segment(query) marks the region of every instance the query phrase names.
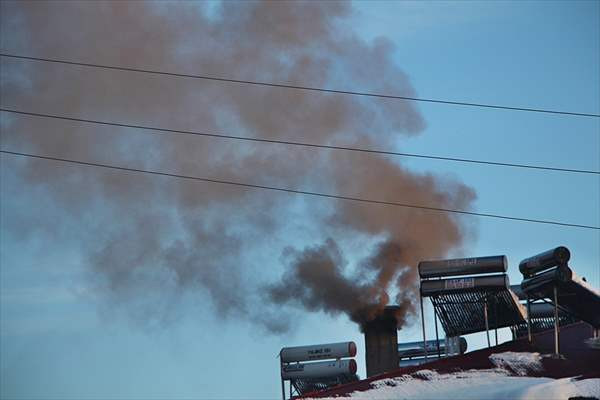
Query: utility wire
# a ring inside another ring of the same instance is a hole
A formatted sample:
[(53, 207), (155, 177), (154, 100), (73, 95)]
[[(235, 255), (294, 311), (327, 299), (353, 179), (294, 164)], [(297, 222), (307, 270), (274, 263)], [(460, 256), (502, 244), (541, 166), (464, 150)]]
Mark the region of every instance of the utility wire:
[(49, 118), (70, 121), (128, 128), (145, 130), (151, 133), (171, 133), (175, 134), (199, 136), (267, 143), (298, 146), (304, 147), (351, 151), (356, 152), (428, 159), (487, 165), (533, 169), (563, 172), (600, 175), (600, 171), (576, 169), (562, 168), (529, 164), (522, 164), (469, 159), (437, 156), (423, 154), (396, 152), (372, 149), (330, 145), (317, 144), (311, 143), (247, 137), (205, 132), (170, 129), (143, 125), (128, 124), (96, 120), (63, 116), (3, 108), (0, 107), (0, 111), (22, 115)]
[(162, 75), (177, 77), (192, 78), (207, 80), (240, 84), (254, 85), (310, 91), (370, 97), (421, 102), (473, 107), (496, 109), (531, 112), (586, 117), (600, 118), (600, 114), (586, 113), (544, 109), (497, 105), (493, 104), (477, 103), (426, 98), (422, 98), (369, 92), (342, 90), (270, 82), (245, 80), (214, 76), (178, 73), (138, 68), (115, 66), (91, 63), (78, 62), (52, 58), (45, 58), (4, 53), (0, 53), (0, 57), (4, 57), (32, 61), (37, 61), (106, 69)]
[(442, 208), (388, 201), (370, 199), (308, 191), (263, 185), (201, 177), (134, 168), (117, 166), (106, 164), (74, 160), (70, 159), (33, 154), (4, 150), (0, 150), (1, 153), (24, 157), (48, 160), (109, 169), (148, 174), (198, 181), (236, 186), (255, 189), (267, 190), (312, 196), (343, 200), (371, 204), (375, 204), (431, 211), (450, 213), (517, 221), (562, 226), (596, 230), (600, 230), (600, 227), (587, 225), (568, 223), (557, 221), (516, 217), (496, 214), (472, 212), (468, 211)]

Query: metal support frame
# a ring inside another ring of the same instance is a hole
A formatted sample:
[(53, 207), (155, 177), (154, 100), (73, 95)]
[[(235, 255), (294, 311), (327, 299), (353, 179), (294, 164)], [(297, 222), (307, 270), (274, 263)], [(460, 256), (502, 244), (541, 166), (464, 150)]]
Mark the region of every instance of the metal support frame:
[(487, 296), (484, 305), (484, 315), (486, 331), (487, 342), (488, 344), (488, 348), (491, 347), (489, 334), (489, 330), (488, 311), (488, 305)]
[(426, 339), (424, 312), (423, 301), (421, 294), (419, 294), (420, 300), (421, 317), (422, 323), (423, 344), (424, 350), (424, 355), (426, 361), (428, 357)]
[(283, 370), (283, 363), (281, 360), (281, 355), (280, 358), (280, 372), (281, 382), (282, 396), (282, 400), (286, 400), (285, 393), (285, 387), (283, 378), (281, 374), (282, 374)]
[(555, 322), (554, 326), (555, 340), (555, 355), (558, 356), (559, 354), (559, 326), (558, 305), (557, 286), (555, 285), (553, 289), (554, 299), (554, 316)]
[(488, 341), (488, 348), (493, 346), (490, 343), (490, 325), (487, 314), (487, 297), (485, 298), (485, 302), (483, 305), (483, 317), (485, 320), (485, 336), (487, 337)]
[[(553, 299), (551, 299), (551, 302), (545, 299), (546, 298), (536, 297), (535, 300), (540, 300), (545, 303), (554, 305), (554, 351), (556, 357), (560, 355), (559, 343), (559, 339), (560, 321), (558, 312), (560, 308), (564, 312), (570, 314), (568, 315), (573, 315), (559, 306), (558, 301), (558, 289), (555, 284), (553, 287)], [(533, 338), (531, 322), (531, 299), (528, 295), (526, 299), (527, 303), (527, 317), (528, 338), (530, 343), (533, 343)]]
[[(564, 313), (564, 314), (580, 320), (582, 319), (578, 315), (558, 304), (557, 296), (554, 296), (554, 290), (557, 290), (556, 286), (553, 290), (553, 298), (548, 299), (548, 298), (534, 296), (534, 297), (527, 296), (526, 298), (527, 312), (528, 316), (526, 322), (528, 333), (528, 338), (530, 343), (533, 343), (535, 341), (535, 337), (533, 333), (533, 326), (531, 320), (531, 304), (535, 304), (544, 303), (550, 305), (555, 308), (555, 312), (552, 318), (555, 322), (558, 327), (555, 326), (555, 332), (560, 330), (561, 317), (558, 315), (557, 311)], [(556, 351), (556, 344), (555, 349)]]
[(434, 320), (435, 326), (436, 342), (438, 359), (441, 358), (440, 347), (439, 343), (438, 328), (437, 313), (435, 307), (434, 308)]
[(533, 343), (532, 329), (531, 324), (531, 305), (530, 307), (531, 302), (530, 297), (527, 295), (526, 299), (527, 303), (527, 321), (528, 337), (528, 341), (529, 343)]
[(498, 346), (498, 320), (497, 303), (495, 299), (494, 301), (494, 314), (495, 332), (495, 345)]
[[(544, 298), (536, 298), (536, 300), (540, 300), (545, 303), (549, 304), (553, 303), (554, 309), (554, 339), (555, 355), (558, 356), (560, 355), (559, 343), (559, 339), (560, 321), (558, 312), (560, 308), (564, 312), (569, 314), (574, 315), (573, 313), (569, 313), (568, 310), (562, 309), (558, 303), (558, 289), (555, 284), (553, 287), (553, 297), (552, 302), (550, 302)], [(529, 296), (527, 296), (528, 314), (528, 333), (531, 343), (533, 339), (531, 332), (530, 302), (531, 300)]]

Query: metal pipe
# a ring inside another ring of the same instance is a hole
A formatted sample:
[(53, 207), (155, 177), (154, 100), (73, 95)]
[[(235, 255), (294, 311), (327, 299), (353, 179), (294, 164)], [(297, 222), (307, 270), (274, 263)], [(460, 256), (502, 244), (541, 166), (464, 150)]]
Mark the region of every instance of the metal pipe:
[(429, 362), (433, 362), (433, 360), (429, 361), (424, 359), (425, 358), (414, 358), (412, 359), (404, 359), (399, 361), (399, 367), (402, 368), (416, 366), (425, 364)]
[(424, 314), (423, 299), (421, 295), (420, 296), (420, 305), (421, 313), (422, 327), (423, 339), (424, 357), (427, 361), (428, 356), (427, 349), (426, 337), (425, 326)]
[(531, 318), (531, 305), (530, 298), (531, 297), (527, 296), (527, 322), (528, 338), (528, 342), (531, 343), (533, 342), (532, 339)]
[[(427, 340), (427, 351), (431, 353), (435, 352), (438, 345), (439, 344), (441, 354), (455, 355), (465, 353), (467, 349), (467, 343), (464, 337), (449, 337), (444, 340), (439, 340), (436, 344), (436, 340)], [(425, 350), (423, 347), (423, 342), (421, 340), (414, 342), (398, 343), (398, 356), (400, 359), (420, 357), (424, 357)]]
[(558, 357), (559, 353), (559, 327), (558, 306), (557, 291), (557, 287), (555, 284), (554, 289), (554, 298), (555, 312), (554, 314), (555, 324), (554, 328), (555, 332), (555, 353)]
[(436, 339), (437, 349), (438, 359), (441, 358), (440, 352), (440, 348), (438, 332), (438, 327), (437, 314), (434, 305), (434, 317), (435, 327)]
[(280, 358), (280, 368), (281, 382), (282, 396), (282, 400), (286, 400), (285, 395), (285, 388), (283, 376), (283, 363)]
[(486, 333), (487, 338), (488, 348), (491, 347), (489, 335), (489, 331), (488, 314), (487, 297), (486, 300), (484, 304), (484, 317), (485, 321)]
[(494, 301), (494, 311), (495, 317), (494, 315), (495, 321), (495, 344), (497, 347), (498, 343), (498, 318), (497, 307), (497, 303), (498, 302)]

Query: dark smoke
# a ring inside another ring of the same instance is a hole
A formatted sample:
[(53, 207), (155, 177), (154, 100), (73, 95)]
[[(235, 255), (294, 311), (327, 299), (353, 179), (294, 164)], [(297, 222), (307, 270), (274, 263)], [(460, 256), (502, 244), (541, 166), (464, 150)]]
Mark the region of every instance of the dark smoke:
[[(367, 259), (358, 262), (353, 275), (344, 273), (345, 264), (335, 241), (330, 239), (320, 246), (306, 249), (302, 252), (292, 252), (292, 257), (281, 283), (269, 288), (270, 298), (277, 303), (297, 303), (310, 310), (320, 310), (333, 314), (344, 312), (359, 324), (377, 316), (389, 302), (389, 289), (396, 289), (397, 293), (393, 303), (401, 307), (397, 317), (402, 324), (408, 314), (413, 313), (416, 297), (416, 266), (420, 260), (444, 256), (448, 251), (462, 242), (464, 236), (455, 217), (449, 215), (389, 207), (365, 207), (340, 201), (329, 222), (340, 226), (345, 230), (361, 232), (385, 237)], [(473, 192), (463, 185), (455, 183), (445, 187), (445, 193), (438, 188), (439, 184), (432, 176), (414, 175), (398, 166), (379, 159), (369, 161), (370, 167), (379, 172), (376, 179), (366, 171), (362, 175), (360, 169), (349, 177), (345, 176), (340, 188), (356, 187), (356, 194), (379, 193), (385, 199), (401, 198), (413, 204), (436, 204), (436, 207), (467, 208), (474, 198)], [(343, 169), (343, 159), (335, 163)]]
[[(415, 267), (419, 259), (441, 257), (462, 244), (465, 237), (463, 224), (452, 215), (409, 209), (321, 200), (232, 187), (197, 183), (3, 156), (3, 177), (15, 185), (1, 197), (25, 202), (42, 193), (50, 212), (6, 212), (2, 219), (5, 230), (20, 238), (42, 235), (53, 245), (66, 235), (67, 227), (75, 227), (93, 290), (140, 321), (171, 322), (184, 295), (208, 294), (218, 315), (249, 318), (272, 332), (284, 332), (289, 326), (279, 311), (281, 303), (333, 314), (344, 313), (357, 322), (372, 318), (393, 298), (407, 316), (411, 312), (415, 285)], [(1, 3), (0, 46), (3, 52), (114, 65), (336, 88), (349, 88), (410, 96), (416, 95), (406, 75), (392, 62), (393, 45), (383, 37), (367, 43), (350, 30), (351, 4), (343, 2), (223, 2), (213, 8), (201, 2), (5, 2)], [(173, 128), (328, 144), (395, 148), (399, 138), (421, 133), (426, 125), (413, 103), (231, 84), (2, 59), (1, 102), (3, 107)], [(369, 155), (169, 135), (150, 135), (139, 131), (3, 115), (1, 123), (3, 149), (216, 178), (448, 208), (468, 209), (476, 196), (470, 188), (452, 180), (412, 173), (391, 159)], [(361, 241), (377, 242), (371, 255), (347, 262), (343, 249)], [(275, 284), (272, 272), (283, 248), (284, 271), (280, 282)], [(313, 243), (303, 250), (294, 249), (304, 243)]]
[[(392, 266), (392, 262), (383, 259), (381, 264), (377, 264), (377, 260), (370, 260), (369, 266), (381, 265), (376, 278), (372, 283), (363, 283), (360, 279), (347, 277), (344, 270), (347, 263), (344, 259), (341, 251), (334, 239), (327, 239), (323, 245), (308, 248), (301, 252), (289, 248), (285, 250), (286, 256), (290, 259), (288, 269), (282, 278), (282, 284), (271, 287), (269, 293), (272, 300), (277, 303), (283, 303), (293, 301), (299, 302), (304, 308), (310, 311), (325, 311), (333, 314), (344, 312), (354, 321), (359, 323), (363, 321), (373, 319), (388, 302), (389, 298), (385, 289), (390, 279), (382, 279), (382, 275), (387, 275), (383, 270)], [(392, 254), (388, 254), (392, 259), (397, 258)]]

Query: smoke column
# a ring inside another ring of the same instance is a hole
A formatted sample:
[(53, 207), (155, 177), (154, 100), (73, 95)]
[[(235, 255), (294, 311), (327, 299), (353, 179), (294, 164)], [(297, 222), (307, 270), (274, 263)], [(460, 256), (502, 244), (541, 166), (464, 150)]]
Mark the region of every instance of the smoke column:
[[(43, 237), (50, 247), (66, 237), (76, 236), (91, 289), (115, 309), (121, 309), (140, 323), (165, 324), (174, 319), (182, 296), (208, 295), (215, 313), (223, 318), (243, 316), (276, 334), (290, 328), (280, 312), (281, 307), (346, 315), (358, 322), (372, 318), (390, 301), (402, 306), (403, 317), (412, 313), (417, 261), (443, 256), (462, 245), (466, 231), (459, 217), (442, 213), (313, 198), (70, 165), (2, 156), (3, 201), (34, 203), (48, 212), (3, 208), (3, 229), (18, 238)], [(392, 61), (393, 45), (383, 37), (367, 43), (350, 29), (351, 4), (343, 2), (224, 2), (220, 3), (82, 2), (5, 2), (1, 3), (1, 48), (3, 52), (104, 64), (332, 88), (344, 88), (416, 96), (406, 74)], [(110, 121), (316, 143), (395, 149), (403, 137), (421, 134), (426, 125), (414, 103), (150, 75), (17, 60), (2, 58), (1, 85), (3, 107)], [(408, 171), (398, 159), (362, 154), (247, 143), (210, 138), (149, 134), (135, 130), (2, 114), (2, 149), (222, 179), (448, 208), (469, 209), (475, 198), (473, 190), (458, 181)], [(360, 259), (343, 250), (364, 239), (374, 243)]]

